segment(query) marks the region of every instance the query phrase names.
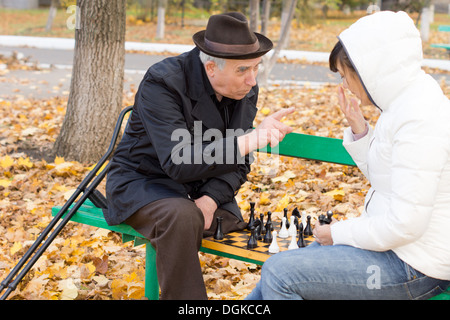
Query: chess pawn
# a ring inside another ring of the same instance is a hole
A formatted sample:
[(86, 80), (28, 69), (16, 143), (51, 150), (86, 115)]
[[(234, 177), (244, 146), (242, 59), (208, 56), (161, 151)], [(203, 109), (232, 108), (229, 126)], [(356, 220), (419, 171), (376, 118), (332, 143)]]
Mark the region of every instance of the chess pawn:
[(277, 242), (277, 231), (273, 231), (272, 237), (272, 241), (268, 249), (269, 253), (277, 253), (281, 250), (280, 249)]
[[(271, 216), (272, 213), (269, 210), (268, 213), (268, 217), (266, 223), (266, 229), (268, 232), (272, 232), (274, 230), (272, 221)], [(268, 228), (269, 223), (270, 225)]]
[(222, 225), (223, 217), (218, 217), (216, 218), (217, 222), (217, 225), (216, 230), (214, 235), (214, 239), (218, 240), (222, 240), (224, 237), (224, 235), (222, 231)]
[(328, 212), (327, 210), (327, 216), (326, 218), (327, 222), (325, 223), (329, 224), (333, 221), (332, 220), (333, 213), (330, 209)]
[(306, 226), (304, 230), (304, 236), (312, 236), (313, 234), (311, 224), (311, 217), (309, 214), (307, 217), (307, 222)]
[(286, 228), (289, 228), (290, 226), (289, 220), (287, 216), (287, 210), (288, 212), (287, 208), (284, 208), (284, 216), (286, 219)]
[(299, 236), (297, 244), (299, 248), (307, 247), (306, 246), (306, 244), (304, 240), (303, 231), (303, 225), (304, 224), (300, 223), (299, 228)]
[(297, 244), (296, 238), (296, 234), (295, 233), (292, 237), (291, 235), (291, 241), (288, 247), (288, 250), (296, 249), (300, 247)]
[(271, 243), (273, 238), (272, 233), (270, 230), (272, 226), (272, 222), (269, 221), (266, 225), (266, 229), (267, 231), (264, 237), (264, 238), (263, 242), (266, 243)]
[(251, 230), (251, 228), (253, 225), (255, 221), (254, 214), (255, 203), (254, 202), (250, 202), (250, 212), (249, 221), (247, 227), (248, 230)]
[(247, 245), (247, 249), (252, 249), (257, 247), (256, 231), (255, 227), (253, 226), (249, 229), (251, 230), (251, 234), (248, 241)]
[(260, 214), (261, 228), (261, 234), (266, 234), (266, 227), (264, 225), (264, 220), (263, 222), (264, 216), (264, 214), (262, 213)]
[(282, 217), (282, 225), (278, 236), (281, 238), (287, 238), (289, 235), (286, 225), (286, 218), (284, 217)]
[(294, 236), (295, 237), (297, 233), (297, 228), (295, 223), (295, 219), (296, 217), (291, 215), (290, 220), (291, 220), (290, 225), (288, 229), (288, 233), (290, 236)]

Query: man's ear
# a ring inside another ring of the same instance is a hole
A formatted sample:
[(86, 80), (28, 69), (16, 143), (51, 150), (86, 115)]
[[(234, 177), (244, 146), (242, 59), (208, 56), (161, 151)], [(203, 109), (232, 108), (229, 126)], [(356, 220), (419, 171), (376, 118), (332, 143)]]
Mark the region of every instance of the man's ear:
[(213, 77), (215, 73), (216, 67), (216, 66), (215, 62), (211, 61), (206, 61), (204, 65), (205, 69), (206, 72), (209, 77)]

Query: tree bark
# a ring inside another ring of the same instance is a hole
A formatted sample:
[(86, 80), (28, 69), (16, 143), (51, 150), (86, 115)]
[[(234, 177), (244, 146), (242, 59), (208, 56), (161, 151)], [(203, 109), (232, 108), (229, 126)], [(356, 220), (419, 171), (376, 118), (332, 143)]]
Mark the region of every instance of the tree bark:
[(80, 28), (75, 31), (75, 49), (71, 83), (67, 109), (60, 133), (54, 145), (53, 151), (54, 155), (62, 156), (67, 160), (74, 160), (83, 163), (93, 163), (99, 160), (107, 149), (117, 117), (122, 107), (124, 73), (126, 4), (126, 0), (109, 1), (105, 0), (77, 0), (77, 10), (81, 10), (80, 19)]

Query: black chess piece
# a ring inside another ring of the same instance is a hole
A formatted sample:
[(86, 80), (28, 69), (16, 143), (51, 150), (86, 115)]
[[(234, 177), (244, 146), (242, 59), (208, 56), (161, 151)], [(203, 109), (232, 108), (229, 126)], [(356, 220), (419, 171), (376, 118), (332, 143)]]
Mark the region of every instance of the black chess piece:
[(266, 233), (266, 228), (264, 224), (264, 214), (262, 213), (260, 214), (261, 228), (261, 232), (259, 233), (264, 234)]
[(309, 214), (307, 217), (307, 222), (306, 226), (304, 230), (304, 236), (312, 236), (313, 234), (311, 224), (311, 217)]
[[(266, 232), (272, 232), (274, 230), (272, 221), (271, 216), (272, 213), (269, 210), (268, 212), (268, 217), (266, 223)], [(268, 226), (269, 224), (269, 228)]]
[(266, 224), (266, 234), (265, 234), (263, 242), (266, 243), (271, 243), (273, 239), (272, 232), (270, 230), (272, 227), (272, 222), (270, 221), (269, 220)]
[(262, 236), (261, 228), (262, 224), (260, 220), (260, 219), (257, 218), (255, 221), (253, 226), (255, 227), (255, 239), (257, 240), (261, 240), (263, 239)]
[(318, 219), (321, 226), (322, 225), (326, 223), (327, 223), (326, 220), (326, 219), (325, 215), (321, 214), (320, 214)]
[(286, 228), (289, 229), (290, 224), (289, 220), (287, 216), (287, 210), (288, 212), (287, 208), (284, 208), (284, 216), (286, 219)]
[(333, 213), (330, 209), (329, 211), (327, 211), (326, 219), (326, 223), (329, 224), (333, 221), (332, 220)]
[(255, 219), (254, 215), (255, 207), (255, 202), (250, 202), (250, 212), (249, 221), (247, 225), (247, 229), (250, 230), (254, 223)]
[(304, 224), (300, 223), (298, 229), (299, 234), (297, 244), (299, 248), (306, 247), (306, 244), (304, 240), (303, 229), (303, 225)]
[(222, 225), (223, 217), (218, 217), (216, 218), (217, 222), (217, 225), (216, 230), (214, 235), (214, 239), (218, 240), (222, 240), (224, 237), (224, 235), (222, 229)]
[(256, 230), (254, 226), (253, 226), (249, 228), (251, 232), (247, 245), (247, 249), (252, 249), (257, 247), (256, 232)]
[(295, 208), (294, 208), (291, 214), (291, 215), (295, 216), (300, 219), (301, 219), (301, 215), (297, 207)]

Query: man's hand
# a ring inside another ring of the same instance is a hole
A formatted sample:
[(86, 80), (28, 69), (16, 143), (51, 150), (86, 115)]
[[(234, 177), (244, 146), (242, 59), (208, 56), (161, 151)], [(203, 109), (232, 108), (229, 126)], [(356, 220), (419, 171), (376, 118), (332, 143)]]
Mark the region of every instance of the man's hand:
[(264, 147), (269, 143), (272, 148), (279, 144), (287, 134), (293, 131), (292, 128), (282, 123), (281, 119), (294, 111), (293, 107), (280, 110), (265, 118), (256, 129), (249, 133), (238, 138), (238, 144), (241, 155), (243, 156), (257, 149)]
[(194, 201), (198, 208), (202, 211), (204, 218), (205, 223), (204, 226), (204, 230), (208, 230), (210, 227), (212, 223), (214, 216), (214, 214), (217, 208), (217, 204), (216, 203), (213, 199), (206, 195), (205, 195), (195, 200)]

